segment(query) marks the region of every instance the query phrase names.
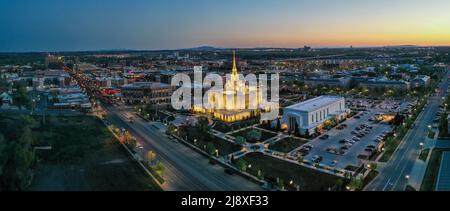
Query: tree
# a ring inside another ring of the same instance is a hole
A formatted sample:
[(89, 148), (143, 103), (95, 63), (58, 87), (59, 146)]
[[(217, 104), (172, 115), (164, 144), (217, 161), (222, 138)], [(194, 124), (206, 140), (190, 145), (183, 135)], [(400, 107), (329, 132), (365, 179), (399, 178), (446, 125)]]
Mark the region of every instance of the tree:
[(447, 116), (448, 116), (447, 112), (445, 112), (441, 114), (439, 125), (439, 137), (447, 137), (449, 133), (448, 129), (448, 125)]
[(215, 155), (216, 153), (216, 149), (213, 143), (209, 142), (208, 144), (207, 142), (206, 148), (207, 152), (211, 155)]
[(198, 120), (197, 124), (196, 125), (197, 131), (201, 134), (206, 134), (210, 132), (211, 128), (209, 124), (209, 122), (207, 118), (205, 117), (200, 117)]
[(277, 119), (276, 130), (276, 131), (280, 131), (281, 130), (281, 126), (280, 119)]
[(156, 159), (156, 153), (151, 150), (150, 149), (147, 153), (147, 157), (146, 155), (147, 161), (151, 164), (153, 164)]
[(235, 143), (239, 145), (244, 145), (246, 142), (245, 138), (241, 136), (237, 136), (235, 140)]
[(342, 190), (342, 185), (343, 187), (344, 181), (342, 179), (338, 179), (336, 182), (336, 184), (335, 184), (338, 191), (341, 190)]
[(166, 134), (171, 135), (175, 134), (177, 129), (175, 126), (176, 125), (170, 124), (169, 124), (166, 131)]
[(22, 190), (26, 188), (30, 183), (32, 176), (32, 168), (35, 163), (35, 157), (34, 152), (32, 147), (33, 139), (32, 133), (30, 128), (26, 126), (21, 126), (24, 127), (22, 132), (17, 139), (11, 139), (8, 141), (0, 141), (0, 145), (4, 148), (0, 154), (0, 158), (2, 169), (0, 176), (0, 189), (13, 190)]
[(10, 87), (10, 83), (9, 83), (6, 78), (3, 74), (1, 75), (0, 76), (0, 88), (8, 88)]
[(25, 86), (20, 86), (18, 89), (16, 94), (14, 98), (14, 101), (17, 106), (19, 106), (20, 109), (22, 109), (22, 106), (28, 106), (29, 104), (29, 100), (28, 93)]
[(349, 190), (353, 191), (360, 190), (362, 189), (364, 185), (362, 180), (361, 179), (353, 178), (352, 178), (348, 186), (349, 188)]
[(295, 136), (299, 136), (301, 134), (299, 133), (300, 129), (299, 126), (296, 120), (294, 120), (294, 129), (293, 127), (294, 132), (293, 130)]
[(359, 87), (359, 83), (356, 79), (352, 78), (351, 78), (348, 85), (349, 89), (359, 88), (357, 87)]
[(7, 142), (3, 135), (4, 134), (0, 134), (0, 176), (2, 175), (3, 171), (3, 167), (5, 164), (7, 156), (6, 158), (6, 152), (4, 152), (5, 147), (6, 149), (7, 143)]
[(245, 172), (246, 172), (247, 168), (247, 162), (245, 160), (241, 159), (240, 158), (237, 162), (237, 166), (240, 171)]
[(280, 178), (278, 181), (278, 184), (277, 184), (280, 189), (283, 190), (284, 190), (285, 186), (284, 188), (284, 183), (283, 179)]
[(309, 138), (310, 138), (310, 134), (308, 129), (307, 129), (304, 134), (304, 137)]
[(257, 176), (260, 180), (264, 179), (264, 172), (262, 170), (258, 170), (257, 175)]
[(250, 131), (247, 134), (247, 139), (253, 141), (258, 141), (260, 140), (262, 136), (262, 132), (258, 130), (254, 129)]
[(370, 163), (372, 164), (368, 164), (368, 168), (371, 170), (376, 170), (377, 168), (377, 164), (375, 163)]
[(155, 172), (161, 177), (163, 177), (165, 169), (164, 164), (163, 166), (162, 162), (158, 161), (155, 167), (154, 168)]
[(171, 115), (171, 116), (168, 117), (167, 120), (168, 121), (170, 122), (175, 120), (175, 117)]
[(403, 124), (405, 117), (402, 115), (398, 113), (394, 116), (394, 120), (393, 118), (392, 123), (394, 125), (398, 125), (396, 126)]

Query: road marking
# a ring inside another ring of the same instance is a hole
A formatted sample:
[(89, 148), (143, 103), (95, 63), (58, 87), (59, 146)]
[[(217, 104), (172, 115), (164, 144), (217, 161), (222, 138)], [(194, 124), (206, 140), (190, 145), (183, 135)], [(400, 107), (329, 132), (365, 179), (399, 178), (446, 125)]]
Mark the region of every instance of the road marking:
[(385, 191), (388, 185), (390, 185), (390, 182), (391, 178), (389, 178), (389, 179), (383, 188), (382, 191)]

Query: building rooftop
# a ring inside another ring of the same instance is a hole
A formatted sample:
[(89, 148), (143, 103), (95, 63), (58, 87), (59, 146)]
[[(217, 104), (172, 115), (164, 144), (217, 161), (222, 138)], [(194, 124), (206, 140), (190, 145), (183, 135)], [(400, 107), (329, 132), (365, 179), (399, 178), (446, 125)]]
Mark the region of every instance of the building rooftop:
[(316, 110), (317, 109), (336, 102), (337, 101), (342, 100), (345, 98), (338, 96), (322, 96), (312, 99), (287, 107), (286, 109), (289, 109), (301, 111), (307, 111), (307, 112)]
[(430, 79), (430, 77), (426, 75), (417, 75), (415, 79), (414, 77), (414, 80), (419, 79), (420, 80), (424, 80), (425, 81)]
[(450, 191), (450, 152), (443, 152), (441, 162), (438, 176), (436, 186), (436, 191)]

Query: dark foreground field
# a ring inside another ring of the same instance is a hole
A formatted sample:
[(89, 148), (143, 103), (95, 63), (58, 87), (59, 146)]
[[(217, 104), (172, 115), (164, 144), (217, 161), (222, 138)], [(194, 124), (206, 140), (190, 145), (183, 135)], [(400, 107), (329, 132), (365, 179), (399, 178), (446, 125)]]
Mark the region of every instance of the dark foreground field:
[(92, 191), (115, 190), (123, 191), (132, 190), (159, 190), (159, 188), (154, 182), (130, 157), (118, 142), (113, 137), (99, 120), (93, 117), (79, 117), (75, 118), (53, 118), (45, 127), (41, 126), (36, 135), (41, 145), (48, 145), (52, 146), (52, 150), (46, 151), (44, 150), (37, 152), (40, 159), (34, 178), (29, 190), (38, 191)]

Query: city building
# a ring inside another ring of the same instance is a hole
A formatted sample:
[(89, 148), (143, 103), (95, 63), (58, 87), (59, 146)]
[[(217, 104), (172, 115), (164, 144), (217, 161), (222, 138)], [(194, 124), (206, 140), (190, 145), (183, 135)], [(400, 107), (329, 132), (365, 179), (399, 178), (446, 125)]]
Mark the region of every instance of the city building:
[(368, 79), (370, 80), (360, 82), (360, 85), (365, 88), (371, 89), (378, 88), (394, 89), (401, 90), (409, 90), (410, 86), (410, 83), (405, 81), (400, 81), (381, 79)]
[(307, 85), (313, 87), (321, 86), (340, 87), (347, 87), (349, 84), (350, 79), (348, 78), (329, 78), (325, 79), (319, 78), (311, 78), (309, 79), (305, 79), (304, 81), (305, 85)]
[(417, 75), (412, 81), (411, 79), (410, 86), (413, 88), (420, 88), (418, 87), (424, 88), (428, 87), (430, 83), (431, 78), (429, 76), (423, 75)]
[(435, 188), (436, 191), (450, 191), (450, 152), (446, 151), (447, 152), (443, 152), (442, 155), (439, 172), (437, 176), (437, 180)]
[(134, 82), (136, 83), (127, 84), (121, 87), (122, 99), (125, 103), (130, 104), (152, 104), (156, 105), (163, 106), (169, 105), (171, 101), (171, 97), (173, 89), (169, 84), (153, 82)]
[(2, 92), (4, 93), (0, 94), (0, 98), (2, 106), (3, 105), (12, 105), (13, 101), (13, 97), (8, 93), (6, 92)]
[(282, 124), (282, 129), (286, 129), (290, 131), (298, 130), (299, 134), (304, 134), (308, 133), (311, 134), (315, 133), (316, 128), (322, 128), (323, 124), (334, 119), (339, 121), (345, 118), (349, 111), (346, 107), (345, 98), (338, 96), (321, 96), (316, 98), (305, 101), (285, 108), (283, 113)]
[(48, 99), (49, 107), (50, 109), (59, 110), (72, 109), (87, 110), (91, 109), (92, 106), (89, 99), (88, 95), (82, 91), (79, 87), (69, 87), (67, 88), (58, 88), (50, 89), (46, 91), (46, 95)]

